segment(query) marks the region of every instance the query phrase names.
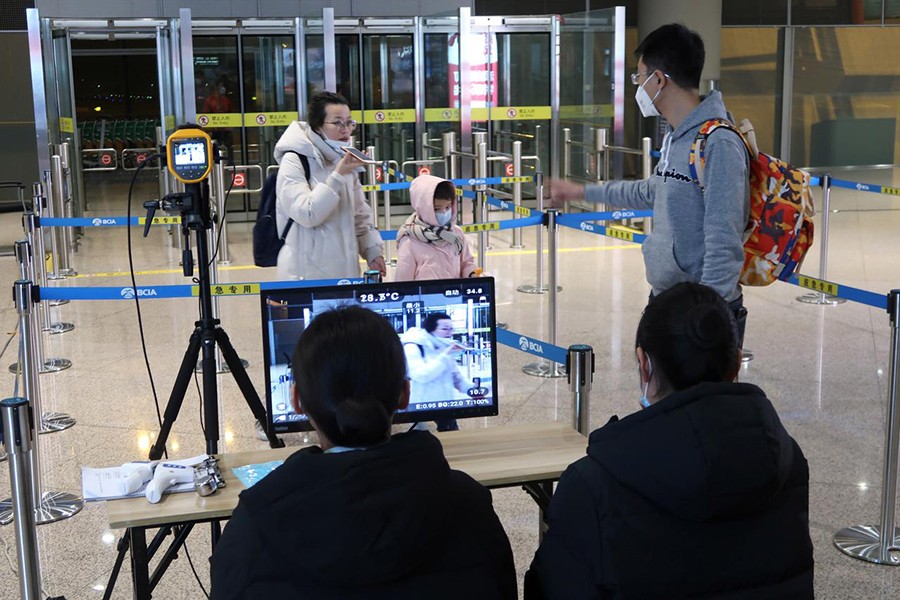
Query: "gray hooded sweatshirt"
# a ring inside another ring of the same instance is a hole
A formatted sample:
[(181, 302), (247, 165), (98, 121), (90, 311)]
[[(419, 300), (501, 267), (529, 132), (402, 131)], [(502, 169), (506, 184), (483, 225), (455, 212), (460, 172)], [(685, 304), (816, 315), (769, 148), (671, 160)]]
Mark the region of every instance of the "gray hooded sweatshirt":
[(749, 183), (747, 151), (739, 137), (730, 131), (716, 130), (707, 141), (703, 190), (692, 181), (689, 165), (692, 144), (701, 125), (711, 118), (728, 118), (721, 94), (715, 91), (695, 108), (677, 128), (666, 135), (661, 151), (661, 157), (654, 173), (649, 179), (638, 181), (620, 181), (586, 187), (586, 200), (616, 207), (654, 211), (653, 230), (643, 244), (646, 276), (656, 295), (678, 283), (686, 281), (698, 282), (714, 289), (729, 302), (741, 296), (741, 288), (738, 281), (743, 264), (743, 234), (749, 215)]

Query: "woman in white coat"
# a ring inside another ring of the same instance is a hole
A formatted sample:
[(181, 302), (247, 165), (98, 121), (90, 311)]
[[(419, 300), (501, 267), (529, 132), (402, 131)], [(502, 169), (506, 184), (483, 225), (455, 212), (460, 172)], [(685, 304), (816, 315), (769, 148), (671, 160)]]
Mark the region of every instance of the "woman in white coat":
[[(279, 277), (286, 279), (327, 279), (360, 277), (359, 257), (363, 258), (370, 268), (385, 273), (382, 239), (376, 229), (372, 212), (365, 200), (357, 173), (364, 164), (340, 149), (348, 144), (357, 123), (350, 118), (350, 109), (346, 99), (330, 92), (321, 92), (312, 97), (308, 109), (309, 119), (307, 123), (296, 121), (289, 126), (276, 145), (273, 157), (280, 165), (276, 187), (276, 221), (279, 233), (285, 230), (289, 217), (293, 222), (279, 255), (277, 264)], [(305, 169), (299, 155), (307, 157), (309, 174)]]
[[(456, 353), (464, 349), (452, 338), (453, 328), (451, 317), (445, 313), (437, 312), (428, 315), (420, 327), (409, 328), (401, 337), (407, 362), (408, 373), (410, 381), (410, 404), (452, 400), (464, 396), (473, 385), (463, 374), (455, 358)], [(458, 430), (458, 425), (455, 419), (436, 419), (438, 431)]]

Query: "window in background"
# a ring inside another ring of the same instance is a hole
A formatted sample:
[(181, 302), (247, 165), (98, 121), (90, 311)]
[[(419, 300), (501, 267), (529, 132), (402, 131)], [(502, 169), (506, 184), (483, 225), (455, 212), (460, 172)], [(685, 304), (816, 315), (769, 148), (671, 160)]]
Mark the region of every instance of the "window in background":
[(797, 164), (819, 167), (896, 164), (900, 146), (896, 133), (896, 124), (900, 114), (900, 64), (895, 60), (878, 60), (872, 57), (894, 57), (900, 55), (900, 27), (818, 28), (797, 28), (795, 40), (791, 136), (791, 161)]
[(781, 100), (781, 81), (779, 43), (779, 28), (723, 28), (721, 36), (721, 89), (727, 107), (737, 122), (746, 117), (753, 123), (760, 150), (771, 153), (777, 151), (780, 132), (779, 119)]

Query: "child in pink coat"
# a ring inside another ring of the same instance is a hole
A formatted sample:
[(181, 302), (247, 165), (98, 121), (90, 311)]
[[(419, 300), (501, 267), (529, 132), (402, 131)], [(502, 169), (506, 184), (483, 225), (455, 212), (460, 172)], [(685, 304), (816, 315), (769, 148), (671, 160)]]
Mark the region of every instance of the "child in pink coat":
[[(463, 232), (455, 223), (456, 213), (456, 190), (450, 181), (430, 175), (420, 175), (413, 180), (410, 187), (411, 202), (414, 212), (399, 229), (397, 237), (398, 256), (395, 277), (396, 281), (415, 280), (468, 278), (476, 275), (476, 266)], [(437, 419), (438, 431), (458, 430), (456, 419)]]
[(414, 212), (400, 228), (397, 237), (398, 256), (395, 277), (397, 281), (414, 280), (464, 278), (473, 276), (477, 268), (462, 231), (455, 223), (456, 213), (456, 201), (455, 188), (450, 181), (430, 175), (420, 175), (413, 180), (410, 187), (411, 202)]

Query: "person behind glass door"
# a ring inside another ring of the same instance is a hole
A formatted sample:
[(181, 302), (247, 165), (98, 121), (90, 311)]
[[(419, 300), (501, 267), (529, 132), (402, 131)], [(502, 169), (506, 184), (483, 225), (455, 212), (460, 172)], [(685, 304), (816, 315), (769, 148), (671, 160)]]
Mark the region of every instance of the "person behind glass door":
[[(345, 98), (329, 92), (320, 92), (312, 97), (308, 107), (309, 122), (293, 121), (276, 144), (274, 156), (280, 166), (276, 186), (276, 221), (279, 233), (284, 231), (290, 218), (293, 222), (277, 260), (278, 275), (286, 279), (327, 279), (360, 277), (359, 257), (363, 258), (370, 269), (378, 270), (383, 276), (386, 271), (381, 237), (376, 229), (372, 211), (365, 200), (357, 172), (363, 169), (363, 163), (341, 149), (350, 143), (350, 137), (357, 124), (350, 116), (350, 108)], [(300, 158), (301, 153), (307, 158), (310, 170), (307, 174)]]
[(515, 600), (517, 596), (516, 572), (510, 543), (493, 509), (490, 492), (467, 475), (450, 469), (438, 439), (428, 432), (414, 431), (390, 435), (393, 413), (409, 405), (409, 388), (403, 349), (393, 326), (382, 316), (355, 305), (319, 313), (301, 335), (292, 360), (295, 381), (291, 397), (294, 410), (307, 415), (319, 438), (319, 445), (299, 450), (258, 484), (240, 494), (240, 500), (212, 555), (212, 600), (284, 598), (362, 600), (425, 598), (432, 600)]
[(650, 599), (806, 600), (813, 598), (813, 553), (808, 518), (809, 470), (803, 452), (785, 429), (766, 394), (753, 384), (735, 382), (741, 361), (734, 318), (729, 306), (714, 289), (695, 283), (679, 283), (658, 295), (645, 309), (637, 329), (635, 349), (642, 410), (610, 422), (590, 434), (587, 455), (570, 466), (561, 478), (548, 511), (548, 529), (525, 579), (525, 599)]

